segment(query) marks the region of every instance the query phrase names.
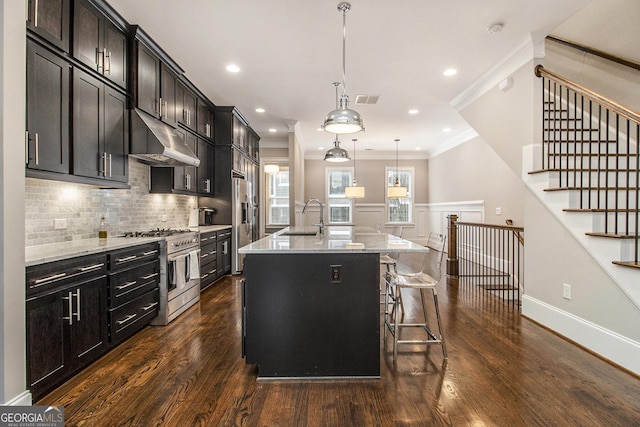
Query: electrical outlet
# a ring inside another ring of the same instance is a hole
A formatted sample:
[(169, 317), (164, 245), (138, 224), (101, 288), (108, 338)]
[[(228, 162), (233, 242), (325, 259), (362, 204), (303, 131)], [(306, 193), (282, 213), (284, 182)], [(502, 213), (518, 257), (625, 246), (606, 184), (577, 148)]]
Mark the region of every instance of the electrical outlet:
[(166, 222), (167, 220), (167, 216), (168, 215), (165, 214), (161, 215), (161, 220), (162, 222)]
[(570, 300), (571, 298), (571, 285), (565, 283), (564, 285), (563, 283), (563, 298)]
[(330, 266), (331, 274), (331, 283), (340, 283), (342, 282), (341, 277), (341, 270), (342, 266), (340, 265), (332, 265)]
[(54, 219), (54, 229), (66, 229), (67, 227), (67, 220), (65, 219)]
[(501, 207), (496, 207), (495, 211), (496, 215), (501, 215), (502, 213)]

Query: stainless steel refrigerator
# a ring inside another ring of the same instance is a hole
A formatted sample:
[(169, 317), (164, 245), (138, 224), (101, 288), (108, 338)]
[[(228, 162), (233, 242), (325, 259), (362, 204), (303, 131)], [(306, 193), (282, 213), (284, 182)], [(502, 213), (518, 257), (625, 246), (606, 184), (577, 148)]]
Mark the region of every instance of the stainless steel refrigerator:
[(250, 183), (241, 178), (232, 178), (232, 246), (233, 250), (232, 263), (232, 274), (240, 274), (243, 270), (243, 261), (244, 255), (238, 253), (238, 249), (251, 243), (253, 231), (253, 204), (251, 198), (251, 192)]

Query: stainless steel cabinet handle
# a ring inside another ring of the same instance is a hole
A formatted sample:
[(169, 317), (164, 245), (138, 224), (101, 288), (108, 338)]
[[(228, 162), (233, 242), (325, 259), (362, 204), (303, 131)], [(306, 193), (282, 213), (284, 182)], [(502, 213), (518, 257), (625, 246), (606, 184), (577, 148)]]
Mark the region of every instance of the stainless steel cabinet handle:
[(160, 119), (164, 118), (163, 117), (163, 113), (162, 109), (163, 105), (163, 101), (162, 98), (159, 98), (158, 104), (158, 108)]
[(155, 273), (145, 276), (142, 277), (143, 280), (147, 280), (154, 277), (158, 276), (158, 273)]
[(149, 306), (142, 307), (142, 310), (147, 311), (158, 305), (158, 303), (156, 302), (154, 302), (148, 305)]
[(27, 164), (28, 166), (29, 160), (29, 132), (27, 129), (25, 132), (25, 164)]
[(103, 63), (103, 52), (98, 48), (96, 48), (96, 57), (95, 61), (97, 66), (97, 70), (99, 71), (104, 70)]
[(116, 261), (118, 263), (130, 261), (135, 259), (138, 257), (135, 255), (131, 255), (133, 256), (130, 256), (122, 258), (117, 258)]
[(76, 294), (76, 299), (77, 297), (76, 303), (76, 307), (77, 311), (76, 316), (77, 316), (76, 319), (79, 323), (80, 319), (81, 303), (80, 292), (80, 288), (78, 288)]
[(209, 240), (209, 239), (208, 237), (204, 237), (200, 239), (201, 244), (203, 242), (205, 242)]
[[(103, 52), (103, 62), (104, 72), (109, 74), (110, 76), (111, 60), (111, 52), (106, 50), (106, 47)], [(107, 63), (108, 61), (108, 65), (107, 67)]]
[(124, 284), (116, 287), (116, 289), (120, 290), (125, 289), (136, 284), (138, 282), (136, 281), (129, 281), (131, 282), (127, 282)]
[(79, 268), (80, 273), (81, 272), (85, 272), (96, 269), (100, 268), (105, 265), (103, 264), (105, 263), (99, 263), (101, 264), (90, 265), (92, 266), (83, 267)]
[(63, 320), (68, 320), (68, 324), (71, 325), (73, 324), (73, 309), (72, 298), (73, 294), (70, 290), (67, 296), (62, 298), (63, 300), (67, 300), (68, 302), (68, 310), (69, 316), (67, 317), (63, 317)]
[(109, 177), (112, 177), (112, 157), (111, 153), (108, 154), (109, 166)]
[(57, 274), (40, 279), (35, 280), (34, 283), (36, 285), (40, 285), (46, 282), (52, 281), (66, 276), (66, 273), (60, 273), (58, 274)]
[(39, 163), (39, 136), (37, 131), (35, 134), (35, 164), (38, 165)]
[(200, 258), (203, 259), (209, 256), (209, 254), (207, 253), (203, 253), (205, 254), (201, 254)]
[(209, 274), (207, 273), (206, 273), (201, 276), (201, 280), (207, 279), (205, 278), (208, 277)]
[(103, 166), (103, 176), (107, 177), (107, 156), (106, 152), (102, 154)]
[(131, 314), (124, 318), (124, 319), (116, 321), (117, 324), (120, 325), (121, 325), (128, 322), (130, 320), (138, 316), (136, 315), (138, 314)]
[(147, 256), (152, 255), (158, 253), (158, 250), (151, 250), (153, 251), (148, 251), (143, 253), (143, 256)]
[(210, 186), (210, 179), (206, 179), (205, 182), (205, 190), (208, 194), (211, 191)]
[(35, 4), (34, 21), (34, 26), (37, 27), (38, 27), (38, 14), (39, 0), (35, 0)]

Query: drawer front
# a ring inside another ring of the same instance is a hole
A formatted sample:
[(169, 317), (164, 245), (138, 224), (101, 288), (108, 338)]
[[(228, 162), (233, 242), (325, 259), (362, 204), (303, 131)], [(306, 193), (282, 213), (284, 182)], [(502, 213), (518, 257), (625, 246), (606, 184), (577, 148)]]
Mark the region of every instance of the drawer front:
[(200, 273), (201, 288), (204, 288), (215, 280), (217, 275), (217, 262), (213, 261), (201, 266)]
[(215, 239), (209, 243), (205, 245), (201, 244), (200, 261), (201, 264), (209, 262), (211, 260), (215, 260), (217, 252), (217, 245)]
[(210, 232), (200, 233), (200, 242), (201, 246), (202, 246), (211, 242), (215, 242), (217, 238), (217, 231), (214, 231)]
[(217, 239), (220, 240), (227, 238), (230, 238), (232, 233), (231, 234), (231, 230), (227, 230), (223, 231), (219, 231), (218, 234)]
[(159, 243), (151, 243), (149, 244), (139, 245), (131, 247), (110, 252), (108, 255), (108, 264), (109, 268), (112, 272), (121, 270), (153, 260), (159, 257)]
[(109, 310), (109, 333), (111, 343), (115, 343), (120, 341), (125, 338), (130, 336), (149, 323), (153, 318), (157, 316), (159, 309), (159, 290), (156, 288), (115, 309)]
[(26, 268), (26, 293), (28, 297), (66, 287), (76, 283), (83, 282), (106, 274), (107, 268), (107, 262), (105, 254), (93, 255), (71, 258), (67, 260), (53, 262)]
[(158, 287), (160, 276), (160, 262), (157, 260), (109, 275), (109, 295), (110, 307), (114, 308), (127, 302), (153, 289)]

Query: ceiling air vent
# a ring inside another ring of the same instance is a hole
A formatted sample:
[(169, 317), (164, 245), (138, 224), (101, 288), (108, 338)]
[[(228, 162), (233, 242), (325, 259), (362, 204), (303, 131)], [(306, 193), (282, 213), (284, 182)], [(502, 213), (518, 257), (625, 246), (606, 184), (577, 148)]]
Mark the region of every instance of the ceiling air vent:
[(356, 105), (360, 105), (375, 104), (377, 103), (380, 97), (380, 95), (356, 95), (355, 102)]

